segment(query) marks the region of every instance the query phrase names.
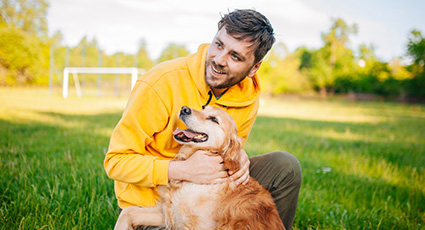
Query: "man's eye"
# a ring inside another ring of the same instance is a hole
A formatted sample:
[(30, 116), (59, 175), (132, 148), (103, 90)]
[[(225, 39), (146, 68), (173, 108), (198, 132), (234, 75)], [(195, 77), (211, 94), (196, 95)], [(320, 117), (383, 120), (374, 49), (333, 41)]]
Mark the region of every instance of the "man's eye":
[(218, 42), (215, 43), (218, 48), (221, 48), (223, 46)]
[(238, 56), (234, 54), (233, 53), (232, 58), (238, 61), (242, 60), (238, 57), (240, 56)]
[(208, 120), (210, 120), (215, 123), (219, 124), (219, 123), (216, 117), (210, 116), (212, 117), (208, 117)]

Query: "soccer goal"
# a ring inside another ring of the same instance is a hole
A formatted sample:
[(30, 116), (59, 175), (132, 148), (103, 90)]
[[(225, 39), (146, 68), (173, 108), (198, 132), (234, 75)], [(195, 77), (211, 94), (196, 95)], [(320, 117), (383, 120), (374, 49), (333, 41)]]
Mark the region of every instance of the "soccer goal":
[(138, 78), (141, 74), (145, 73), (145, 70), (137, 68), (109, 67), (65, 67), (63, 73), (63, 98), (67, 98), (69, 93), (69, 75), (72, 74), (75, 86), (76, 92), (78, 97), (82, 97), (82, 92), (81, 88), (78, 74), (131, 74), (131, 88), (132, 90)]

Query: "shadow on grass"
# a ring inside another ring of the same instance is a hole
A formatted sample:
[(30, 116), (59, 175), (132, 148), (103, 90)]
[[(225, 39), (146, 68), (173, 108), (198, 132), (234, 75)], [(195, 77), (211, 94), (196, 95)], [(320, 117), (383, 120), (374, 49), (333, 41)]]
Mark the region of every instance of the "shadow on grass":
[(301, 149), (302, 151), (295, 154), (308, 154), (319, 153), (328, 151), (337, 153), (353, 151), (353, 157), (362, 156), (378, 160), (384, 160), (399, 167), (404, 167), (409, 166), (413, 168), (423, 168), (425, 161), (423, 157), (425, 153), (425, 120), (413, 120), (409, 122), (405, 120), (393, 120), (389, 122), (384, 122), (376, 124), (321, 121), (303, 120), (291, 118), (277, 118), (273, 117), (259, 116), (253, 128), (247, 145), (254, 149), (254, 154), (262, 154), (264, 147), (268, 151), (274, 151), (271, 147), (285, 148), (285, 150), (296, 149)]

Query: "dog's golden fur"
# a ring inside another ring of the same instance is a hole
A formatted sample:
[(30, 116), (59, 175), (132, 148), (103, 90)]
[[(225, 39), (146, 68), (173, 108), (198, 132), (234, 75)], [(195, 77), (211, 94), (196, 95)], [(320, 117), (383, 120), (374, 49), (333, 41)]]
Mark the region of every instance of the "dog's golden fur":
[[(254, 179), (250, 178), (248, 184), (236, 186), (233, 182), (228, 181), (220, 184), (198, 184), (182, 181), (172, 181), (166, 186), (158, 186), (157, 190), (160, 195), (160, 199), (155, 207), (150, 208), (137, 206), (125, 208), (119, 216), (115, 229), (132, 229), (136, 226), (143, 225), (163, 226), (169, 229), (179, 229), (208, 230), (217, 229), (228, 230), (235, 229), (266, 230), (285, 229), (279, 216), (273, 200), (269, 192), (265, 189)], [(201, 141), (192, 142), (190, 138), (182, 139), (176, 135), (174, 139), (183, 144), (179, 152), (174, 160), (180, 161), (188, 158), (198, 150), (207, 150), (213, 154), (221, 154), (224, 160), (224, 167), (231, 171), (237, 171), (240, 167), (238, 158), (242, 143), (241, 138), (237, 136), (237, 130), (236, 125), (230, 115), (218, 108), (209, 106), (200, 112), (184, 106), (180, 114), (180, 118), (190, 129), (198, 134), (206, 134)], [(181, 130), (178, 134), (183, 135)]]

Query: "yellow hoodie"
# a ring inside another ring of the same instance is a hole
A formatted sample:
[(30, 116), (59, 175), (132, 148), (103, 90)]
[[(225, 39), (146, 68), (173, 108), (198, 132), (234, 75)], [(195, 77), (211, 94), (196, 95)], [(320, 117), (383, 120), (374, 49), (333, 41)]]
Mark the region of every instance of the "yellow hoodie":
[[(178, 115), (181, 107), (185, 105), (198, 110), (210, 99), (210, 88), (206, 85), (204, 77), (206, 57), (209, 45), (201, 45), (196, 53), (189, 56), (160, 64), (155, 67), (139, 78), (132, 92), (122, 117), (113, 132), (110, 141), (110, 146), (105, 158), (104, 165), (107, 174), (110, 178), (115, 180), (115, 192), (120, 208), (131, 206), (152, 206), (156, 204), (157, 195), (153, 188), (158, 185), (166, 185), (168, 181), (168, 169), (169, 161), (174, 158), (180, 146), (173, 138), (172, 132), (178, 127), (182, 129), (187, 128), (183, 122), (179, 120)], [(256, 117), (259, 105), (259, 98), (260, 88), (258, 76), (246, 78), (238, 84), (229, 88), (225, 94), (218, 99), (212, 96), (209, 105), (220, 107), (232, 116), (237, 124), (239, 136), (247, 139)]]

